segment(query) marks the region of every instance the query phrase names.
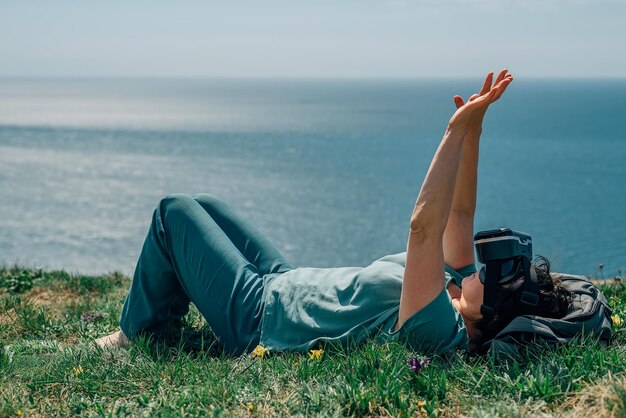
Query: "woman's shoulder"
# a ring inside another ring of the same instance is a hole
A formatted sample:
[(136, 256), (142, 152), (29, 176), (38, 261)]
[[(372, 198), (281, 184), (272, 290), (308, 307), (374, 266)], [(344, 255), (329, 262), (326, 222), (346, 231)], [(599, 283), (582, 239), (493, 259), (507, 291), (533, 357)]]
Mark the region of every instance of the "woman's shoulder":
[(379, 262), (384, 262), (396, 264), (400, 265), (405, 268), (406, 260), (406, 251), (403, 252), (386, 255), (374, 261), (374, 263)]
[(468, 339), (465, 324), (458, 310), (454, 307), (452, 299), (447, 290), (443, 289), (437, 297), (427, 305), (408, 319), (397, 331), (393, 332), (393, 326), (387, 331), (390, 336), (397, 339), (412, 349), (432, 353), (442, 353), (455, 348), (465, 348)]

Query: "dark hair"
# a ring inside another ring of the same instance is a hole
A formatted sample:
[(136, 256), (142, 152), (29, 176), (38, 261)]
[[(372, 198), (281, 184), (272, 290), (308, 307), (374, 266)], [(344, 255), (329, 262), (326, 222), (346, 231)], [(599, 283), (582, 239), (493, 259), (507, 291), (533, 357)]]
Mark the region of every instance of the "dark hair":
[(544, 256), (537, 256), (533, 261), (532, 265), (537, 274), (539, 290), (539, 304), (534, 307), (521, 302), (520, 297), (523, 290), (524, 278), (520, 276), (512, 282), (498, 287), (495, 305), (495, 315), (491, 320), (481, 319), (473, 323), (478, 331), (478, 338), (473, 338), (468, 347), (469, 352), (479, 354), (484, 353), (483, 343), (492, 339), (516, 317), (523, 315), (534, 315), (551, 318), (561, 318), (566, 314), (572, 298), (570, 291), (562, 285), (559, 277), (550, 274), (550, 263)]

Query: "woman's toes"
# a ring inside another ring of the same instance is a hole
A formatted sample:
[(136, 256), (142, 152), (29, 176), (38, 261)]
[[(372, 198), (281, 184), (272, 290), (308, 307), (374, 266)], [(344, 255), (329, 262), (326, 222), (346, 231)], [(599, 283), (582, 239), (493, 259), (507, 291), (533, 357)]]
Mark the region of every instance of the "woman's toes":
[(103, 348), (123, 347), (130, 344), (130, 341), (121, 330), (114, 333), (100, 338), (95, 340), (95, 342), (99, 347)]

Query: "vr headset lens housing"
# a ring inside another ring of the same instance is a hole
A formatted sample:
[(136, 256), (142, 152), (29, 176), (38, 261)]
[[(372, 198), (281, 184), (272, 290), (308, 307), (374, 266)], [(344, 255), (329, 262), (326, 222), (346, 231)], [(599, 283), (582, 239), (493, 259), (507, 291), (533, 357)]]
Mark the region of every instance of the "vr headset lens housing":
[[(498, 266), (494, 266), (494, 268), (499, 268), (499, 278), (497, 284), (499, 285), (503, 285), (508, 283), (519, 277), (523, 272), (523, 263), (518, 259), (516, 260), (511, 260), (500, 263)], [(480, 282), (484, 285), (486, 276), (486, 268), (484, 265), (479, 272), (479, 278)]]

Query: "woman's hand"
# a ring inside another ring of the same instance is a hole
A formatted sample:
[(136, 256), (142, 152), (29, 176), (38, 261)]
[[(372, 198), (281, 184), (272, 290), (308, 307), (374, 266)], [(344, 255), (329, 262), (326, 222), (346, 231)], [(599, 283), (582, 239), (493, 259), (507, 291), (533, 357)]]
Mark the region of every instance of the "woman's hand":
[(512, 75), (505, 68), (499, 74), (492, 86), (494, 73), (490, 72), (487, 76), (480, 92), (471, 96), (466, 103), (460, 96), (454, 96), (454, 100), (457, 110), (450, 120), (449, 125), (449, 129), (464, 129), (462, 130), (475, 129), (480, 130), (482, 125), (483, 118), (489, 105), (499, 99), (513, 79)]
[(461, 296), (462, 291), (460, 287), (453, 281), (451, 281), (447, 288), (448, 292), (453, 300), (456, 299), (458, 300)]

